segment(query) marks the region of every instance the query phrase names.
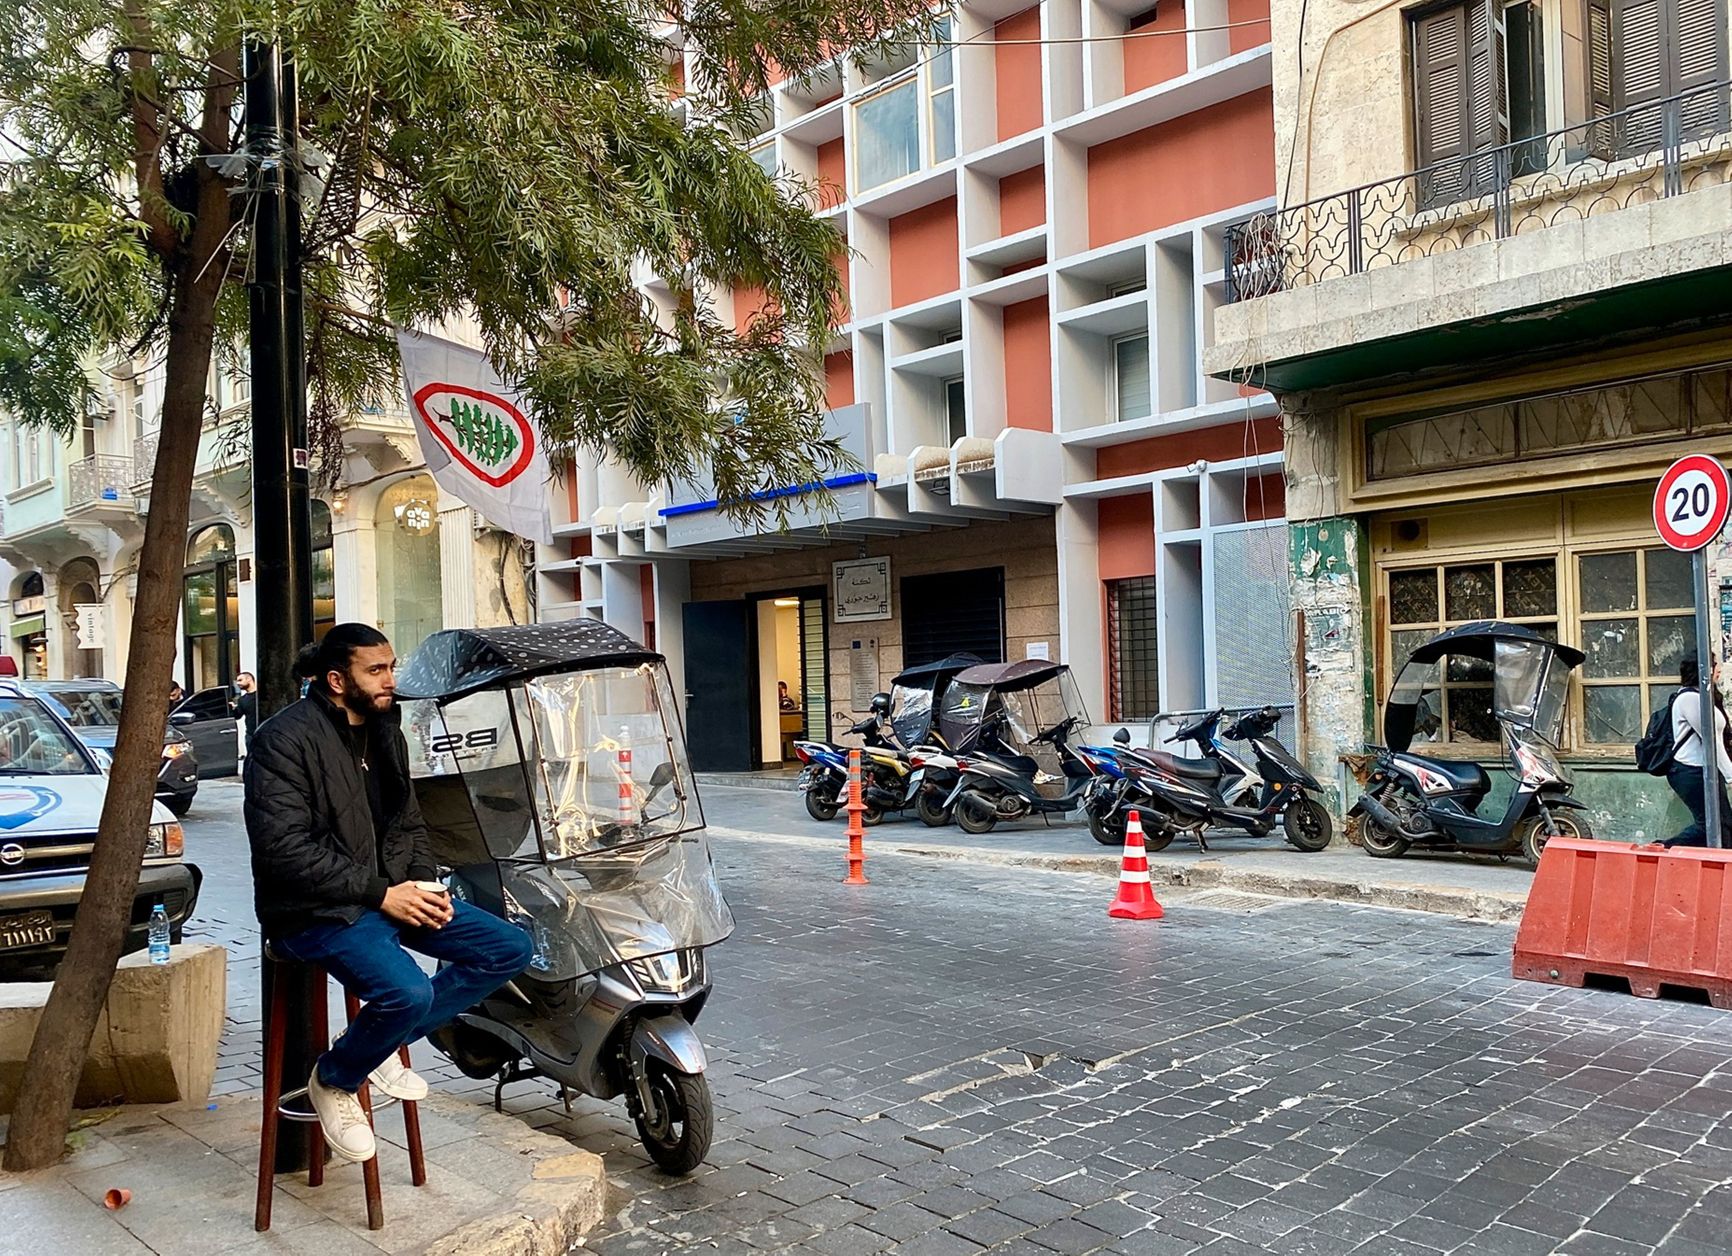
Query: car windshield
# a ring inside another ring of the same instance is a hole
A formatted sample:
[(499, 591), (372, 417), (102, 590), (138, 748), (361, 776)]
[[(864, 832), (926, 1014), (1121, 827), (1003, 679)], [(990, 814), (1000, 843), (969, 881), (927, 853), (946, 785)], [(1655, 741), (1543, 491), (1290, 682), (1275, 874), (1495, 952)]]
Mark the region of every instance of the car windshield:
[(93, 774), (97, 771), (68, 730), (56, 721), (39, 702), (28, 698), (0, 698), (0, 776)]
[(68, 722), (75, 727), (114, 727), (119, 725), (122, 695), (120, 690), (48, 689), (44, 691), (66, 709)]

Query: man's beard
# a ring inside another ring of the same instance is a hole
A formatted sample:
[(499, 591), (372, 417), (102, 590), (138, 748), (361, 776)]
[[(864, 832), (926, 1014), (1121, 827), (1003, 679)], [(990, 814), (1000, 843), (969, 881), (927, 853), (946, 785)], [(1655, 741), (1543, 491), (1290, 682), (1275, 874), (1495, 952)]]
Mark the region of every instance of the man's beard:
[(383, 707), (377, 704), (375, 698), (366, 694), (358, 689), (345, 688), (342, 697), (342, 702), (346, 709), (361, 717), (366, 718), (376, 715)]

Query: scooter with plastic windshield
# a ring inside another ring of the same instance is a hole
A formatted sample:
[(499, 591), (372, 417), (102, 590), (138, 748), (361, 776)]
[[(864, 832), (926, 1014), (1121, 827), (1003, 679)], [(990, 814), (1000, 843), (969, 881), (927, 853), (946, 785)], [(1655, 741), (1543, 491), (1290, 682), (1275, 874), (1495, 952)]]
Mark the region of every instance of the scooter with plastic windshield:
[(398, 676), (416, 793), (451, 894), (518, 924), (534, 941), (531, 965), (519, 976), (429, 1037), (468, 1077), (495, 1079), (496, 1106), (506, 1085), (539, 1076), (598, 1100), (622, 1096), (650, 1159), (668, 1173), (688, 1174), (707, 1156), (714, 1130), (705, 1051), (692, 1026), (711, 996), (704, 950), (728, 938), (734, 926), (704, 839), (704, 823), (663, 658), (599, 621), (438, 631), (417, 647)]
[[(1556, 758), (1571, 671), (1587, 658), (1581, 651), (1547, 640), (1524, 626), (1484, 620), (1451, 629), (1417, 646), (1403, 665), (1384, 708), (1384, 747), (1367, 747), (1372, 757), (1363, 777), (1364, 793), (1348, 814), (1360, 818), (1361, 846), (1372, 857), (1397, 857), (1412, 849), (1478, 852), (1506, 857), (1517, 853), (1536, 864), (1550, 836), (1593, 837), (1582, 803), (1572, 797), (1573, 777)], [(1482, 817), (1477, 810), (1491, 792), (1491, 777), (1479, 763), (1412, 753), (1413, 742), (1436, 739), (1448, 722), (1447, 703), (1461, 700), (1443, 677), (1490, 666), (1492, 712), (1507, 754), (1513, 789), (1501, 813)]]
[[(878, 825), (886, 813), (899, 811), (914, 805), (921, 791), (923, 773), (886, 737), (886, 718), (890, 710), (890, 695), (881, 693), (874, 696), (868, 716), (849, 727), (848, 734), (861, 737), (863, 824)], [(822, 821), (831, 821), (848, 801), (850, 748), (827, 742), (800, 740), (793, 742), (795, 757), (804, 765), (796, 783), (810, 817)]]

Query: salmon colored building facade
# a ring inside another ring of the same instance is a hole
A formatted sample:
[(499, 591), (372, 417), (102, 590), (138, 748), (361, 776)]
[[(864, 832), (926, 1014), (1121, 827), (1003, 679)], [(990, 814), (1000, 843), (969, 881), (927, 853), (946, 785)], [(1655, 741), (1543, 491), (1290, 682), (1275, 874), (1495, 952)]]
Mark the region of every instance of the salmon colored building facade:
[[(759, 768), (780, 758), (772, 678), (786, 682), (808, 734), (839, 731), (900, 668), (955, 649), (1069, 661), (1094, 721), (1140, 724), (1159, 712), (1292, 700), (1280, 425), (1272, 399), (1203, 373), (1216, 310), (1225, 304), (1224, 232), (1275, 203), (1275, 148), (1267, 0), (1003, 0), (952, 9), (947, 39), (864, 69), (838, 61), (811, 80), (777, 84), (749, 149), (764, 167), (821, 185), (820, 206), (847, 239), (848, 315), (823, 365), (835, 429), (862, 469), (833, 488), (841, 510), (828, 521), (797, 516), (788, 534), (744, 534), (724, 524), (701, 489), (631, 485), (610, 465), (579, 467), (560, 542), (542, 564), (544, 614), (595, 614), (650, 636), (683, 672), (692, 740), (746, 740), (751, 754), (709, 766)], [(886, 563), (881, 619), (844, 605), (833, 572)], [(744, 327), (762, 294), (721, 294), (718, 313)], [(743, 726), (726, 713), (742, 702), (753, 713)]]

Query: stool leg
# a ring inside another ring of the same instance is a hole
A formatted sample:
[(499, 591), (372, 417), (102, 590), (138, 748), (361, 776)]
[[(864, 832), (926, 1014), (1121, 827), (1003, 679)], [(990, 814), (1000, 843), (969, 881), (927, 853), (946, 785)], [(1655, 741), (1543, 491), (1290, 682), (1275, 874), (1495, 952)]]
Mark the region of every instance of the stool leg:
[(279, 1116), (287, 1010), (287, 974), (281, 965), (275, 965), (272, 972), (271, 1015), (264, 1046), (264, 1066), (262, 1123), (255, 1212), (255, 1231), (268, 1232), (271, 1221)]
[[(362, 1164), (368, 1217), (369, 1230), (381, 1230), (384, 1226), (383, 1204), (377, 1154)], [(374, 1127), (369, 1084), (363, 1081), (356, 1094), (368, 1118), (370, 1127)], [(360, 1009), (359, 998), (345, 992), (345, 1001), (348, 1021), (352, 1024)]]
[[(405, 1137), (410, 1161), (412, 1185), (419, 1187), (425, 1185), (427, 1177), (418, 1113), (418, 1104), (414, 1101), (403, 1101), (401, 1105), (405, 1130)], [(406, 1068), (411, 1065), (409, 1047), (405, 1045), (399, 1049), (399, 1059)]]
[[(309, 968), (310, 989), (307, 1004), (310, 1010), (312, 1036), (314, 1041), (326, 1044), (330, 1042), (326, 976), (322, 969)], [(323, 1185), (327, 1153), (322, 1127), (318, 1121), (308, 1122), (308, 1186), (318, 1187)]]

